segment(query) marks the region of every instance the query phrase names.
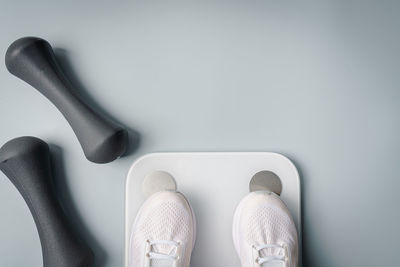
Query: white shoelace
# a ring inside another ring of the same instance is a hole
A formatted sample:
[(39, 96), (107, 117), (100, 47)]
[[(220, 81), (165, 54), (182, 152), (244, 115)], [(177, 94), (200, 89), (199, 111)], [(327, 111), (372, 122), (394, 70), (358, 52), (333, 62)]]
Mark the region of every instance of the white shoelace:
[[(271, 255), (273, 256), (259, 257), (256, 260), (259, 265), (261, 265), (265, 263), (276, 262), (278, 262), (285, 263), (287, 257), (284, 255)], [(267, 244), (263, 245), (255, 246), (254, 247), (258, 252), (264, 249), (271, 249), (275, 248), (281, 250), (281, 251), (285, 249), (283, 246), (271, 244)], [(290, 263), (290, 255), (288, 255), (289, 261)]]
[(180, 243), (174, 241), (166, 240), (159, 240), (157, 241), (148, 241), (151, 248), (155, 245), (168, 245), (172, 246), (172, 247), (171, 251), (167, 254), (162, 253), (158, 252), (150, 251), (148, 254), (150, 260), (169, 260), (174, 261), (178, 259), (178, 256), (176, 255), (171, 255), (171, 252), (175, 250), (175, 254)]

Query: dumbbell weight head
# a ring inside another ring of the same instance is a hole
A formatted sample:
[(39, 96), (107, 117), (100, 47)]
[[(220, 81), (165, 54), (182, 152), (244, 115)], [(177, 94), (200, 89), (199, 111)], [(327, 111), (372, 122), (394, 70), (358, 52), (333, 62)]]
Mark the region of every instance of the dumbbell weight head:
[(52, 47), (47, 41), (40, 38), (32, 37), (24, 37), (13, 42), (8, 49), (6, 53), (5, 60), (6, 66), (9, 72), (23, 80), (35, 88), (51, 101), (60, 111), (70, 124), (78, 139), (88, 160), (97, 163), (107, 163), (112, 161), (120, 156), (126, 151), (128, 143), (128, 133), (123, 127), (103, 116), (92, 108), (80, 97), (62, 71), (57, 62)]
[(8, 142), (0, 148), (0, 169), (11, 181), (16, 187), (26, 202), (31, 212), (38, 230), (42, 248), (43, 260), (44, 267), (88, 267), (93, 265), (94, 257), (91, 250), (78, 236), (71, 227), (54, 193), (52, 184), (53, 180), (50, 161), (50, 154), (48, 144), (38, 138), (30, 137), (19, 137)]

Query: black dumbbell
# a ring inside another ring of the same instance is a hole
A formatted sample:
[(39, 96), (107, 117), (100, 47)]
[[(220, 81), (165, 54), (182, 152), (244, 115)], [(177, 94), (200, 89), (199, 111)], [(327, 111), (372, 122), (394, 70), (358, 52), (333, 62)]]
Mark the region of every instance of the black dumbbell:
[(49, 146), (43, 141), (34, 137), (20, 137), (7, 142), (4, 146), (0, 148), (0, 168), (16, 187), (24, 198), (33, 216), (40, 238), (42, 249), (44, 267), (88, 267), (93, 265), (94, 257), (91, 250), (78, 236), (72, 229), (55, 195), (52, 184), (53, 180), (51, 168)]
[(101, 115), (80, 98), (69, 81), (61, 70), (56, 61), (52, 46), (45, 40), (34, 37), (24, 37), (13, 42), (8, 49), (6, 53), (5, 60), (6, 66), (9, 72), (33, 86), (53, 103), (61, 112), (70, 124), (78, 139), (88, 160), (97, 163), (107, 163), (112, 161), (122, 155), (126, 150), (128, 142), (128, 133), (124, 128)]

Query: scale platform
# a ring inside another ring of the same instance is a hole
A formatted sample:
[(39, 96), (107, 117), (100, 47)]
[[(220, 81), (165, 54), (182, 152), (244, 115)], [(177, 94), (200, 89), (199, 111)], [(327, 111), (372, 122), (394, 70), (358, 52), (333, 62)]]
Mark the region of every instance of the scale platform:
[[(233, 245), (232, 236), (232, 221), (234, 212), (237, 205), (244, 196), (249, 193), (249, 184), (252, 191), (264, 185), (258, 174), (267, 173), (276, 174), (280, 179), (281, 198), (287, 205), (295, 221), (299, 236), (300, 251), (299, 266), (301, 267), (301, 191), (299, 174), (294, 164), (286, 157), (276, 153), (268, 152), (201, 152), (199, 153), (158, 153), (148, 154), (138, 159), (130, 168), (126, 182), (125, 225), (125, 267), (128, 267), (129, 247), (131, 228), (137, 213), (143, 203), (152, 190), (156, 191), (158, 186), (169, 188), (176, 186), (178, 190), (184, 194), (192, 205), (196, 216), (197, 226), (196, 244), (192, 254), (191, 267), (216, 267), (225, 266), (240, 267), (240, 262)], [(166, 174), (159, 181), (151, 178), (154, 173), (162, 173)], [(168, 179), (168, 173), (175, 179)], [(276, 181), (271, 185), (276, 188)]]

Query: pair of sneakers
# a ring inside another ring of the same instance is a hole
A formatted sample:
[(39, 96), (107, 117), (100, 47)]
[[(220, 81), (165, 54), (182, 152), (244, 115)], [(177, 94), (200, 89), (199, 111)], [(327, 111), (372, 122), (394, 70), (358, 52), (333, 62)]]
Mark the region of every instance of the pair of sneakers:
[[(196, 221), (193, 209), (183, 194), (175, 191), (160, 191), (149, 197), (141, 207), (136, 217), (131, 233), (129, 267), (189, 267), (191, 255), (195, 243), (196, 233)], [(279, 196), (268, 191), (256, 191), (245, 196), (237, 206), (233, 220), (233, 239), (234, 245), (241, 262), (241, 267), (267, 267), (272, 266), (297, 267), (298, 261), (298, 239), (295, 225), (288, 209)]]

